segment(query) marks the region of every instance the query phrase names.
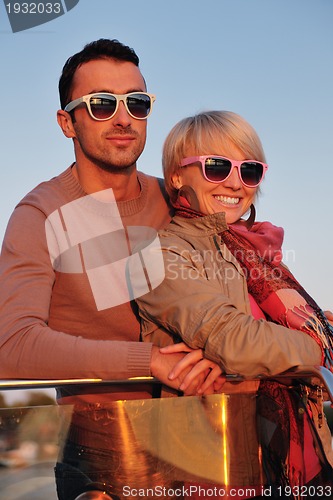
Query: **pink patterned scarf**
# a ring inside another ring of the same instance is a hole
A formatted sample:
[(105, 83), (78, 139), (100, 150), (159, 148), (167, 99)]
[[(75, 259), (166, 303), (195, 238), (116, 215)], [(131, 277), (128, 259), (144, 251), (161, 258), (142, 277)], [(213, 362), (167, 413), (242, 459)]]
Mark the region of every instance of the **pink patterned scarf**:
[(333, 329), (320, 308), (313, 299), (298, 282), (289, 270), (281, 263), (282, 255), (281, 247), (283, 239), (283, 230), (267, 222), (253, 224), (250, 230), (243, 226), (236, 224), (232, 224), (229, 229), (221, 234), (222, 240), (241, 265), (247, 279), (247, 284), (249, 292), (269, 319), (288, 328), (305, 332), (315, 339), (322, 351), (322, 365), (333, 371)]

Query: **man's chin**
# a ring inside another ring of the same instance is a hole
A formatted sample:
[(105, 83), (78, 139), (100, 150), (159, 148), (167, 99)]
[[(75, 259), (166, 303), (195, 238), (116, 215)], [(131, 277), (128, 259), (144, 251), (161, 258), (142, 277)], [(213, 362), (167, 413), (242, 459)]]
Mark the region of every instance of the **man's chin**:
[(136, 162), (115, 164), (105, 163), (100, 162), (98, 165), (100, 169), (106, 172), (114, 174), (125, 174), (127, 175), (133, 171), (133, 169), (136, 169)]

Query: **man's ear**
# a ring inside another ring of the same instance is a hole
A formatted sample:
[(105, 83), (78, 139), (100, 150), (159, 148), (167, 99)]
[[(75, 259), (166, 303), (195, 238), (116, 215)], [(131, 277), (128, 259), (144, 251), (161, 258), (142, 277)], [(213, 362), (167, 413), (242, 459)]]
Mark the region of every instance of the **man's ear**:
[(177, 190), (178, 190), (183, 186), (183, 182), (181, 173), (179, 171), (172, 174), (171, 179), (171, 185)]
[(57, 113), (57, 120), (59, 125), (62, 130), (63, 134), (68, 138), (72, 138), (76, 137), (75, 129), (74, 129), (72, 120), (71, 115), (67, 112), (63, 110), (58, 110)]

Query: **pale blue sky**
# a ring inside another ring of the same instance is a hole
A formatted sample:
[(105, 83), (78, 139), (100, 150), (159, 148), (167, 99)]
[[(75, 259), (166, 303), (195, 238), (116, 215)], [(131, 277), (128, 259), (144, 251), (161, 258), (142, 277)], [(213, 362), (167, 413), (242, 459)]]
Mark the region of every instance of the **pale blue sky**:
[(38, 183), (63, 171), (73, 160), (72, 144), (62, 134), (56, 122), (58, 78), (65, 60), (89, 41), (102, 37), (115, 38), (133, 47), (140, 57), (140, 65), (150, 91), (157, 95), (153, 113), (149, 119), (147, 148), (139, 161), (139, 168), (148, 173), (161, 176), (160, 159), (163, 140), (174, 123), (185, 116), (207, 109), (227, 109), (241, 114), (256, 128), (262, 140), (270, 168), (264, 183), (258, 206), (258, 220), (268, 219), (285, 228), (286, 234), (284, 249), (287, 264), (299, 280), (324, 308), (333, 308), (333, 266), (330, 259), (333, 247), (333, 235), (331, 225), (333, 189), (332, 157), (333, 131), (332, 119), (333, 113), (332, 91), (333, 87), (333, 0), (158, 0), (124, 1), (102, 0), (80, 0), (77, 6), (63, 16), (37, 28), (12, 34), (3, 3), (0, 5), (1, 111), (1, 158), (0, 239), (2, 239), (8, 217), (21, 197)]

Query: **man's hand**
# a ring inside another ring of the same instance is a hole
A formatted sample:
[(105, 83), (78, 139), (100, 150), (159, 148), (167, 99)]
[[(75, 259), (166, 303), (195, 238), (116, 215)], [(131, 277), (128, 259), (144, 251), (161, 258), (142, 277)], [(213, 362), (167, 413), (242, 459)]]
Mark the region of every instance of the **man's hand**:
[(183, 391), (185, 395), (206, 394), (211, 394), (221, 389), (225, 381), (225, 377), (221, 376), (222, 370), (216, 363), (205, 358), (202, 349), (193, 349), (189, 347), (184, 343), (178, 343), (160, 349), (161, 355), (172, 356), (176, 354), (182, 354), (182, 358), (177, 361), (168, 375), (168, 386), (176, 380), (181, 382), (178, 387), (179, 390)]
[[(193, 395), (197, 393), (198, 386), (201, 386), (205, 378), (202, 374), (195, 378), (192, 377), (191, 383), (187, 384), (185, 391), (182, 385), (186, 376), (191, 370), (191, 366), (188, 366), (188, 363), (182, 363), (187, 354), (183, 352), (177, 352), (165, 354), (160, 352), (160, 348), (154, 346), (152, 347), (151, 368), (151, 374), (158, 379), (164, 384), (177, 390), (181, 390), (187, 395)], [(175, 374), (170, 378), (169, 374), (171, 373)], [(175, 373), (176, 366), (177, 368)]]

